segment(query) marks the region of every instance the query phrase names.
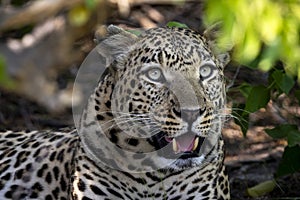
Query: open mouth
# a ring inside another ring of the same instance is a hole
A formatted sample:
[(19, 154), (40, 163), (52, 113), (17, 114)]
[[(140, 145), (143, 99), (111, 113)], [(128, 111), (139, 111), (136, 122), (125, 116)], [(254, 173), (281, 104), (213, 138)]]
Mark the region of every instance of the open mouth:
[(161, 132), (160, 134), (155, 137), (156, 138), (162, 138), (157, 140), (156, 139), (155, 146), (157, 150), (158, 150), (163, 148), (164, 149), (161, 156), (168, 158), (175, 158), (184, 159), (198, 157), (199, 155), (200, 150), (204, 140), (204, 138), (199, 136), (194, 133), (188, 132), (177, 137), (169, 137), (165, 135), (166, 134)]
[(170, 138), (170, 137), (165, 136), (165, 140), (170, 143), (172, 143), (173, 152), (176, 154), (197, 154), (199, 151), (204, 139), (192, 133), (186, 133), (177, 137)]

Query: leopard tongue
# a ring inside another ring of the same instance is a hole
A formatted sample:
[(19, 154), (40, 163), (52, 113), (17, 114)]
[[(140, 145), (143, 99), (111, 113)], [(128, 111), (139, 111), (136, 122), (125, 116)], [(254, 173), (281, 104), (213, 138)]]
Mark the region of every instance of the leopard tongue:
[(195, 135), (189, 134), (184, 134), (178, 137), (174, 138), (173, 139), (173, 151), (174, 149), (175, 153), (186, 152), (190, 152), (194, 150), (197, 147), (198, 143), (197, 138), (196, 140)]

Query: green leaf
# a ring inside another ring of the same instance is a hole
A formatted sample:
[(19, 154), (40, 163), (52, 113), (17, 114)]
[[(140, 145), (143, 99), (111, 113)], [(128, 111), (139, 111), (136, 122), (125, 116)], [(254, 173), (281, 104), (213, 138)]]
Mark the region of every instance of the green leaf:
[(250, 197), (255, 197), (253, 198), (259, 197), (268, 193), (269, 192), (270, 192), (274, 189), (276, 185), (276, 181), (274, 180), (267, 180), (269, 181), (265, 181), (253, 187), (247, 189), (247, 192)]
[(300, 146), (298, 145), (291, 147), (287, 146), (284, 151), (282, 158), (276, 173), (275, 176), (278, 177), (282, 176), (296, 172), (300, 170)]
[(246, 137), (247, 132), (249, 127), (249, 114), (243, 114), (240, 118), (240, 120), (238, 124), (240, 127), (244, 137)]
[(289, 148), (290, 147), (294, 147), (292, 146), (299, 145), (300, 143), (300, 132), (297, 130), (293, 130), (289, 132), (287, 138)]
[(273, 138), (278, 139), (284, 138), (288, 136), (288, 135), (291, 131), (295, 131), (297, 130), (297, 126), (296, 125), (284, 124), (282, 125), (280, 125), (272, 129), (265, 129), (266, 133)]
[(266, 106), (270, 99), (270, 93), (269, 89), (265, 87), (260, 85), (261, 86), (256, 86), (252, 88), (246, 102), (245, 110), (248, 112), (254, 112), (261, 108)]
[(173, 21), (169, 21), (171, 22), (168, 22), (166, 26), (169, 27), (176, 27), (183, 28), (187, 28), (189, 27), (185, 24), (179, 22)]
[(265, 129), (266, 133), (273, 138), (278, 139), (286, 138), (288, 142), (288, 146), (291, 147), (300, 144), (300, 133), (298, 130), (298, 129), (297, 125), (284, 124), (276, 127), (272, 129)]
[(284, 73), (278, 70), (277, 70), (272, 73), (272, 77), (274, 78), (276, 84), (284, 93), (288, 94), (292, 88), (294, 86), (295, 82), (291, 77)]
[(246, 83), (242, 83), (239, 87), (239, 89), (242, 94), (245, 98), (249, 98), (248, 97), (250, 93), (252, 88), (253, 88), (250, 84)]
[(243, 136), (247, 136), (246, 135), (249, 125), (249, 114), (248, 114), (244, 112), (245, 104), (240, 104), (236, 105), (233, 105), (232, 110), (233, 110), (232, 115), (234, 116), (234, 120), (237, 125), (239, 125), (243, 134)]

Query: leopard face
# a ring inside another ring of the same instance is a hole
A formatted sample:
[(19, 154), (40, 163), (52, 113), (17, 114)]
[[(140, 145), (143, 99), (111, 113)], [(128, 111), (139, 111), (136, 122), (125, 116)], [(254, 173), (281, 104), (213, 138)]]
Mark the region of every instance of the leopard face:
[[(207, 41), (199, 34), (189, 29), (173, 28), (161, 28), (151, 29), (136, 37), (114, 26), (108, 28), (112, 35), (98, 46), (98, 52), (108, 60), (107, 68), (101, 79), (90, 104), (90, 110), (94, 111), (92, 119), (98, 122), (102, 133), (110, 140), (111, 144), (123, 150), (139, 153), (150, 153), (156, 151), (160, 162), (170, 161), (172, 168), (184, 168), (199, 165), (218, 143), (220, 136), (225, 100), (225, 94), (223, 70), (228, 61), (227, 56), (222, 55), (216, 56), (210, 48)], [(88, 139), (84, 136), (83, 142), (87, 148), (96, 143), (95, 136)], [(90, 150), (95, 157), (97, 151)], [(88, 123), (82, 126), (86, 127)]]

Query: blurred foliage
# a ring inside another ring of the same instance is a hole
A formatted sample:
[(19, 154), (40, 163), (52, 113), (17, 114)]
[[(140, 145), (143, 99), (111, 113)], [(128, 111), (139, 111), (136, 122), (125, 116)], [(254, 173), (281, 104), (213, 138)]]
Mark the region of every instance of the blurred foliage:
[(93, 10), (95, 9), (100, 2), (102, 0), (85, 0), (85, 3), (81, 5), (76, 6), (71, 9), (68, 14), (68, 19), (71, 25), (76, 26), (81, 26), (88, 22)]
[(168, 22), (166, 26), (169, 27), (178, 27), (183, 28), (187, 28), (189, 27), (185, 24), (174, 21), (169, 21), (171, 22)]
[(247, 191), (248, 195), (252, 197), (256, 197), (255, 198), (266, 194), (266, 193), (270, 192), (274, 189), (276, 185), (276, 181), (274, 180), (270, 180), (263, 182), (251, 188), (248, 188)]
[(234, 59), (239, 62), (250, 67), (257, 68), (267, 71), (271, 69), (278, 60), (283, 62), (285, 70), (288, 75), (296, 76), (300, 77), (300, 41), (299, 37), (300, 27), (300, 5), (299, 0), (208, 0), (205, 5), (206, 10), (204, 20), (208, 26), (216, 22), (222, 21), (222, 27), (218, 43), (221, 49), (228, 49), (234, 46)]
[(7, 89), (13, 88), (15, 84), (14, 83), (10, 77), (9, 76), (7, 72), (7, 70), (4, 57), (0, 55), (0, 86), (5, 86), (5, 88), (9, 88)]
[(89, 19), (91, 13), (89, 9), (88, 9), (86, 5), (79, 5), (74, 7), (69, 11), (68, 16), (68, 18), (71, 25), (76, 26), (81, 26), (85, 24)]
[[(254, 69), (259, 69), (268, 72), (268, 83), (265, 85), (253, 85), (246, 83), (239, 85), (239, 92), (247, 99), (245, 103), (234, 105), (234, 109), (235, 122), (239, 124), (245, 136), (249, 125), (249, 115), (261, 108), (265, 108), (270, 100), (276, 101), (280, 95), (285, 95), (292, 99), (297, 99), (300, 103), (300, 91), (297, 85), (295, 77), (298, 77), (298, 84), (300, 81), (300, 0), (207, 0), (205, 3), (205, 12), (204, 23), (208, 26), (221, 22), (220, 32), (217, 40), (217, 44), (221, 50), (232, 50), (234, 60), (241, 64)], [(288, 145), (284, 151), (280, 164), (275, 174), (275, 178), (285, 175), (300, 171), (300, 133), (297, 125), (283, 124), (271, 129), (266, 129), (267, 134), (276, 139), (287, 139)], [(274, 181), (266, 181), (248, 189), (248, 194), (253, 197), (264, 194), (274, 188)]]
[(296, 172), (300, 170), (300, 135), (297, 126), (295, 125), (284, 124), (276, 127), (272, 129), (266, 129), (267, 134), (274, 138), (281, 139), (281, 138), (285, 138), (288, 142), (288, 146), (286, 147), (277, 171), (275, 175), (277, 177), (278, 177), (291, 173)]

